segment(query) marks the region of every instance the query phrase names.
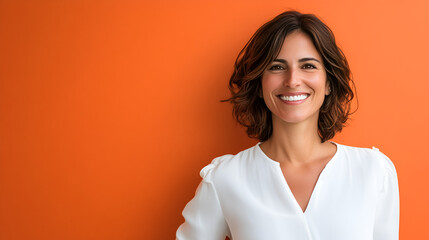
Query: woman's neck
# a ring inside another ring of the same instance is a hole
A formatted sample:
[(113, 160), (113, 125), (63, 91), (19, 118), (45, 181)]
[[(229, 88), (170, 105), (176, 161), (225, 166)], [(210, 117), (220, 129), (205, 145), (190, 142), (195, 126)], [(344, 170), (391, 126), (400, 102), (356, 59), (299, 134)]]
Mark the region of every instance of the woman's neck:
[(318, 131), (317, 121), (305, 121), (298, 123), (287, 123), (273, 116), (273, 134), (269, 139), (260, 145), (261, 149), (266, 153), (268, 157), (283, 164), (288, 164), (296, 166), (302, 166), (317, 160), (318, 156), (323, 155), (322, 153), (329, 142), (322, 143)]

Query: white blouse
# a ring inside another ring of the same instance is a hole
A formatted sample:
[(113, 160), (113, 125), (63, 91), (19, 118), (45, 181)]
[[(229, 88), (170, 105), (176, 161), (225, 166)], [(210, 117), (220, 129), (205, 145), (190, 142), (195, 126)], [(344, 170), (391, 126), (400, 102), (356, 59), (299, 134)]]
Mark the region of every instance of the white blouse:
[(332, 142), (337, 145), (337, 150), (332, 159), (328, 162), (319, 176), (304, 213), (290, 190), (282, 172), (279, 163), (266, 156), (258, 144), (235, 155), (226, 155), (216, 158), (199, 172), (203, 179), (197, 189), (194, 198), (187, 204), (182, 213), (186, 221), (176, 231), (176, 240), (224, 240), (226, 236), (233, 240), (381, 240), (397, 240), (399, 232), (399, 190), (396, 170), (392, 161), (375, 147), (371, 149), (347, 146)]

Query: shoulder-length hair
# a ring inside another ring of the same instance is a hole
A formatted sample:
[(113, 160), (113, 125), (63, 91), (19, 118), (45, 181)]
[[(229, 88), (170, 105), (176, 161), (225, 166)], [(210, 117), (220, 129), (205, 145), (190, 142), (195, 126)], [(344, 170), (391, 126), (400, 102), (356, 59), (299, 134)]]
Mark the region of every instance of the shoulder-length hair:
[(260, 97), (262, 92), (261, 78), (268, 65), (276, 58), (280, 51), (286, 36), (295, 31), (299, 30), (309, 36), (318, 52), (322, 57), (325, 68), (330, 89), (330, 94), (326, 96), (320, 110), (318, 121), (318, 133), (323, 142), (334, 137), (335, 133), (341, 131), (349, 117), (351, 101), (355, 95), (351, 87), (355, 87), (346, 57), (336, 43), (332, 30), (313, 14), (302, 14), (296, 11), (286, 11), (265, 24), (258, 29), (240, 52), (235, 62), (234, 69), (229, 82), (229, 89), (232, 97), (222, 101), (230, 101), (233, 105), (233, 115), (240, 124), (245, 127), (249, 137), (265, 141), (272, 135), (273, 130), (271, 113), (265, 104), (264, 99)]

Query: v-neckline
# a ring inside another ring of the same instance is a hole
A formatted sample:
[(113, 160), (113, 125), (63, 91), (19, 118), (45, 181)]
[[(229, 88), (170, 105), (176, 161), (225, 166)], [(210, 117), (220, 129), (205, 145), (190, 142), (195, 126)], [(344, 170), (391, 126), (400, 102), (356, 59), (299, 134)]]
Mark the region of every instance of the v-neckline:
[(329, 166), (333, 164), (333, 160), (335, 160), (339, 154), (340, 150), (340, 145), (342, 145), (332, 141), (328, 141), (336, 145), (336, 151), (335, 153), (330, 160), (326, 163), (324, 168), (323, 168), (316, 181), (316, 183), (311, 193), (309, 200), (305, 209), (306, 210), (303, 210), (294, 195), (283, 173), (279, 162), (274, 160), (270, 158), (264, 153), (260, 147), (261, 142), (259, 142), (256, 146), (258, 150), (262, 155), (262, 156), (270, 162), (275, 165), (276, 168), (282, 179), (282, 183), (287, 192), (294, 203), (300, 214), (306, 215), (310, 209), (316, 191), (319, 191), (321, 179), (325, 174)]

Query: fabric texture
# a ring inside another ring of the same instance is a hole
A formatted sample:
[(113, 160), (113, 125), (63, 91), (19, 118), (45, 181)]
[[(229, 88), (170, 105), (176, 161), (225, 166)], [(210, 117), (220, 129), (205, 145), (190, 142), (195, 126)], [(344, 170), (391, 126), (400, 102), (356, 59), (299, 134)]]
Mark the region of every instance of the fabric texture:
[(192, 200), (188, 202), (182, 213), (185, 219), (176, 232), (176, 240), (224, 240), (227, 235), (232, 240), (359, 240), (397, 240), (399, 236), (399, 191), (397, 174), (393, 162), (376, 148), (363, 148), (347, 146), (332, 142), (337, 148), (335, 155), (325, 166), (320, 174), (304, 213), (292, 193), (283, 175), (279, 163), (266, 156), (258, 144), (235, 155), (226, 155), (216, 158), (200, 172), (202, 179)]

